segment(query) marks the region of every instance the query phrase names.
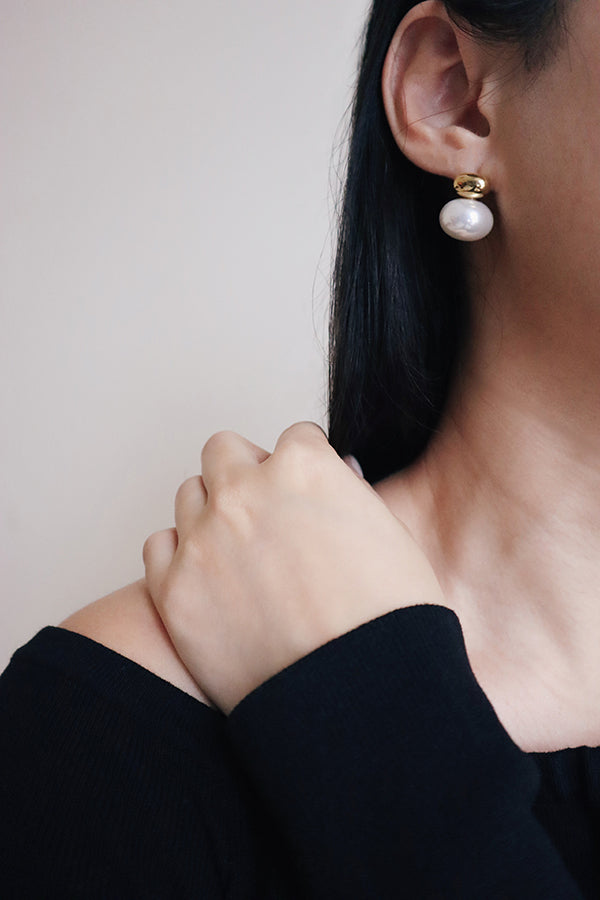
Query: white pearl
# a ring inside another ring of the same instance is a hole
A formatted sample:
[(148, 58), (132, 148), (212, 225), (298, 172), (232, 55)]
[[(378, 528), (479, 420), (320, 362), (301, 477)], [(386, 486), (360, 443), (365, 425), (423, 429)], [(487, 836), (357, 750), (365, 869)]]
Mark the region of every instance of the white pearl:
[(443, 231), (451, 237), (458, 240), (471, 242), (483, 239), (491, 232), (494, 224), (494, 218), (490, 209), (482, 201), (459, 198), (447, 203), (441, 211), (439, 219)]

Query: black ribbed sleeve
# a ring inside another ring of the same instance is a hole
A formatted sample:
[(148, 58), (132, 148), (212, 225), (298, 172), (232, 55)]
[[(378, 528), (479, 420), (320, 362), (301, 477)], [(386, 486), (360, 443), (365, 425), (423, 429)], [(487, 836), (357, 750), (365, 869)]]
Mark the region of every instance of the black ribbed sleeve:
[(263, 822), (247, 798), (245, 785), (231, 756), (224, 730), (225, 717), (127, 659), (93, 641), (63, 629), (47, 627), (16, 653), (0, 680), (0, 897), (4, 900), (188, 900), (260, 900), (271, 896), (272, 865), (261, 849)]
[(457, 615), (444, 607), (429, 605), (397, 610), (367, 623), (316, 650), (263, 684), (238, 704), (227, 719), (231, 739), (256, 788), (291, 844), (306, 898), (325, 900), (397, 900), (401, 897), (455, 900), (574, 900), (582, 895), (531, 809), (539, 787), (539, 768), (511, 741), (471, 671)]
[(254, 690), (226, 718), (129, 660), (87, 638), (59, 628), (45, 628), (17, 653), (0, 679), (0, 897), (4, 900), (313, 900), (567, 900), (599, 897), (600, 750), (582, 748), (548, 754), (524, 754), (505, 732), (470, 668), (458, 617), (445, 607), (420, 605), (383, 615), (313, 651)]

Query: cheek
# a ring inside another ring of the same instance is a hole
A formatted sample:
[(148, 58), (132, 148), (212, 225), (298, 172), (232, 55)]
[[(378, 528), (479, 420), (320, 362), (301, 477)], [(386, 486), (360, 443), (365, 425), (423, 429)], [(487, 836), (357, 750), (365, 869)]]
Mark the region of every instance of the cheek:
[(505, 91), (500, 91), (495, 146), (501, 162), (497, 176), (497, 204), (511, 252), (527, 271), (544, 272), (549, 284), (561, 273), (576, 281), (595, 275), (600, 237), (600, 0), (578, 0), (570, 3), (572, 14), (569, 20), (567, 40), (547, 67), (535, 79), (517, 78)]
[(501, 137), (503, 163), (501, 188), (498, 197), (500, 213), (510, 233), (525, 241), (547, 242), (556, 249), (571, 238), (588, 243), (600, 240), (600, 82), (600, 66), (596, 66), (598, 78), (593, 91), (588, 78), (565, 77), (551, 80), (530, 94), (524, 94), (520, 103), (515, 101), (512, 117), (507, 114)]
[(535, 168), (529, 175), (543, 206), (547, 201), (552, 209), (558, 206), (551, 197), (558, 198), (565, 215), (576, 215), (577, 206), (586, 209), (600, 201), (600, 0), (579, 0), (571, 3), (573, 14), (569, 24), (569, 39), (559, 52), (557, 58), (540, 77), (530, 95), (524, 97), (525, 116), (521, 116), (520, 127), (526, 139)]

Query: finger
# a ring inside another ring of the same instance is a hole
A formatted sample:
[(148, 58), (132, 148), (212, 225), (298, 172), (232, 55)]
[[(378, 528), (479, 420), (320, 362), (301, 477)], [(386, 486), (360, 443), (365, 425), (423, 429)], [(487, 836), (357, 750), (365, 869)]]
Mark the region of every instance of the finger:
[(181, 484), (176, 493), (174, 508), (176, 529), (180, 538), (187, 535), (205, 507), (207, 500), (207, 494), (202, 475), (198, 475), (189, 478)]
[(210, 493), (211, 487), (216, 486), (226, 480), (233, 470), (246, 466), (255, 466), (263, 462), (270, 457), (270, 453), (235, 432), (229, 431), (221, 431), (212, 435), (204, 446), (201, 456), (202, 470), (202, 475), (207, 492)]
[(173, 560), (178, 544), (178, 538), (176, 529), (172, 528), (151, 534), (146, 540), (143, 547), (143, 559), (145, 567), (146, 581), (152, 599), (156, 602), (159, 597), (169, 568)]
[(343, 459), (346, 464), (357, 474), (360, 479), (364, 479), (364, 474), (361, 466), (355, 456), (351, 455), (346, 455)]
[(318, 448), (328, 448), (332, 450), (326, 434), (322, 428), (314, 422), (306, 421), (302, 421), (292, 425), (283, 431), (278, 439), (274, 450), (274, 454), (285, 447), (291, 444), (306, 444)]

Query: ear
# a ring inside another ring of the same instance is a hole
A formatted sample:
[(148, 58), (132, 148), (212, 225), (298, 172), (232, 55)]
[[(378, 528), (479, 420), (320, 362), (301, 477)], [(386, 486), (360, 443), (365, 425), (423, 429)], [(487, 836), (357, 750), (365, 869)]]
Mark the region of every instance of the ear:
[(482, 89), (491, 60), (490, 52), (464, 33), (450, 20), (443, 3), (438, 0), (426, 0), (412, 8), (399, 25), (388, 51), (382, 74), (383, 100), (389, 124), (398, 146), (412, 162), (431, 173), (453, 178), (461, 172), (483, 172), (488, 155), (490, 126), (481, 106)]

